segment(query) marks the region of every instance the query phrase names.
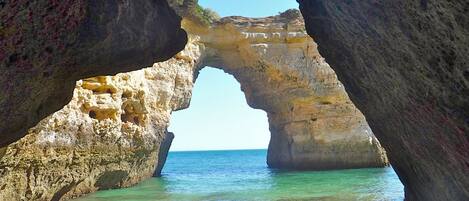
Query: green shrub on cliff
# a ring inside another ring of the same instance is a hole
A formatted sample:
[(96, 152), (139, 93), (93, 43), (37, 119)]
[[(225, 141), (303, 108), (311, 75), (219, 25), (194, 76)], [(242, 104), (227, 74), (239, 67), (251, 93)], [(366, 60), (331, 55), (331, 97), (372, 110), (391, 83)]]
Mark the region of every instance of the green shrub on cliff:
[(215, 21), (221, 18), (220, 17), (215, 11), (214, 11), (208, 8), (203, 8), (203, 7), (199, 5), (197, 0), (169, 0), (170, 5), (174, 8), (179, 15), (183, 17), (192, 19), (194, 21), (206, 26), (208, 26)]
[(206, 25), (209, 25), (220, 18), (220, 16), (216, 12), (209, 8), (204, 8), (197, 4), (194, 10), (194, 14), (198, 19), (201, 22)]

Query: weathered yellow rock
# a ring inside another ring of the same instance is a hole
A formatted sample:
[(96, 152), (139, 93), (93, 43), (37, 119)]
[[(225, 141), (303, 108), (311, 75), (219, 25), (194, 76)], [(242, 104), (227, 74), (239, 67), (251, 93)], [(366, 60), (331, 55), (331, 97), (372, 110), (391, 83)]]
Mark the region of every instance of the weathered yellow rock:
[[(81, 80), (77, 82), (72, 101), (61, 110), (43, 120), (35, 127), (31, 129), (26, 137), (0, 150), (0, 200), (53, 200), (71, 198), (101, 189), (124, 187), (132, 185), (153, 175), (157, 162), (160, 143), (165, 136), (171, 111), (187, 107), (189, 103), (193, 82), (192, 78), (196, 61), (173, 58), (165, 62), (156, 64), (152, 67), (137, 71), (119, 74), (115, 76), (103, 76)], [(185, 51), (178, 54), (183, 56), (187, 54), (196, 57), (199, 53), (197, 46), (189, 44)]]
[(201, 41), (206, 47), (205, 56), (201, 62), (201, 66), (213, 66), (233, 75), (240, 83), (249, 105), (254, 108), (261, 109), (267, 112), (269, 120), (271, 135), (268, 153), (268, 166), (279, 168), (308, 169), (332, 169), (370, 167), (381, 167), (388, 164), (385, 152), (373, 134), (361, 112), (352, 104), (343, 86), (338, 80), (336, 74), (319, 54), (316, 43), (306, 33), (304, 29), (304, 22), (299, 12), (295, 10), (290, 10), (280, 15), (264, 18), (226, 17), (214, 24), (209, 30), (202, 30), (187, 20), (183, 20), (183, 24), (188, 31), (201, 37)]
[(385, 153), (369, 128), (363, 115), (354, 107), (334, 72), (319, 54), (315, 42), (304, 32), (304, 23), (297, 11), (290, 11), (279, 16), (257, 19), (238, 17), (223, 18), (209, 28), (198, 25), (188, 20), (182, 22), (190, 34), (190, 40), (185, 50), (172, 59), (142, 70), (110, 76), (102, 76), (78, 81), (72, 101), (61, 110), (40, 122), (25, 138), (0, 151), (0, 200), (43, 200), (71, 198), (101, 189), (125, 187), (152, 176), (157, 165), (161, 168), (160, 160), (170, 145), (160, 146), (166, 134), (171, 112), (188, 107), (195, 76), (202, 67), (209, 66), (220, 68), (233, 75), (240, 82), (248, 103), (251, 107), (265, 110), (268, 114), (270, 129), (272, 135), (268, 153), (268, 162), (271, 167), (306, 169), (320, 169), (387, 166)]

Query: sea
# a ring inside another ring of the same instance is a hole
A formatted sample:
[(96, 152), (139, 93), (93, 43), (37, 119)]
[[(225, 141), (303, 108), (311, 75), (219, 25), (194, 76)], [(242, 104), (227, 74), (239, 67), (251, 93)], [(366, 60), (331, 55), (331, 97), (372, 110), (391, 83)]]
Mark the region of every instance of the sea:
[(225, 150), (221, 151), (192, 151), (170, 152), (162, 173), (162, 177), (148, 179), (133, 187), (121, 189), (99, 191), (78, 199), (77, 201), (217, 201), (241, 201), (245, 200), (260, 201), (340, 201), (344, 200), (371, 201), (402, 201), (404, 197), (403, 186), (394, 171), (391, 167), (322, 171), (285, 171), (267, 168), (266, 160), (267, 150)]

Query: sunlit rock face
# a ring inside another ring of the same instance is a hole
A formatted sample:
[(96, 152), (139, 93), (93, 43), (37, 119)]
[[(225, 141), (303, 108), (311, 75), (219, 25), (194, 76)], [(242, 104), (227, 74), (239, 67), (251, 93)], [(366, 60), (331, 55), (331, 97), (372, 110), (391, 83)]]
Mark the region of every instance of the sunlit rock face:
[(405, 186), (406, 200), (469, 200), (469, 194), (469, 24), (469, 0), (440, 1), (432, 0), (408, 1), (404, 0), (382, 1), (305, 0), (298, 0), (305, 20), (308, 32), (318, 43), (320, 52), (337, 73), (340, 79), (345, 85), (353, 101), (366, 116), (374, 132), (388, 152), (391, 163)]
[(187, 41), (186, 34), (180, 27), (181, 18), (170, 8), (166, 0), (150, 0), (134, 1), (130, 0), (114, 1), (68, 0), (53, 1), (43, 0), (30, 1), (26, 0), (8, 0), (0, 2), (0, 147), (4, 147), (26, 135), (27, 130), (52, 113), (60, 109), (70, 101), (76, 80), (99, 75), (107, 75), (127, 71), (140, 69), (151, 65), (156, 62), (167, 60), (183, 49)]
[(171, 111), (188, 107), (194, 80), (201, 68), (208, 65), (220, 68), (233, 75), (240, 82), (248, 103), (251, 107), (265, 110), (268, 114), (270, 127), (272, 135), (268, 153), (268, 162), (271, 167), (299, 169), (333, 169), (363, 167), (379, 167), (387, 165), (387, 159), (384, 151), (374, 136), (360, 111), (354, 107), (334, 72), (318, 53), (314, 41), (305, 33), (303, 21), (298, 11), (290, 11), (278, 16), (255, 19), (236, 17), (224, 18), (208, 27), (184, 19), (183, 26), (190, 34), (190, 39), (184, 51), (167, 61), (142, 70), (110, 76), (101, 76), (78, 81), (71, 102), (61, 110), (43, 120), (24, 138), (0, 151), (0, 200), (43, 200), (71, 198), (101, 189), (127, 187), (153, 175), (159, 175), (173, 135), (167, 131)]
[(240, 17), (231, 17), (223, 18), (212, 26), (210, 30), (194, 30), (183, 20), (186, 29), (200, 35), (201, 41), (207, 48), (205, 57), (201, 64), (217, 67), (233, 75), (240, 83), (249, 105), (254, 108), (261, 109), (267, 112), (269, 120), (271, 135), (268, 153), (268, 163), (270, 167), (279, 168), (304, 169), (331, 169), (369, 167), (381, 167), (386, 165), (387, 161), (385, 153), (371, 131), (363, 115), (351, 102), (334, 72), (317, 51), (317, 47), (314, 41), (305, 33), (303, 20), (299, 11), (291, 10), (280, 15), (272, 17), (255, 19)]
[(138, 71), (110, 76), (102, 76), (81, 80), (77, 82), (71, 102), (62, 109), (43, 120), (35, 127), (29, 130), (28, 135), (17, 142), (0, 151), (0, 200), (54, 200), (70, 198), (101, 189), (116, 188), (129, 186), (153, 175), (157, 164), (160, 144), (165, 138), (171, 111), (187, 107), (191, 96), (195, 61), (189, 58), (197, 58), (200, 52), (196, 46), (188, 45), (186, 50), (169, 60)]

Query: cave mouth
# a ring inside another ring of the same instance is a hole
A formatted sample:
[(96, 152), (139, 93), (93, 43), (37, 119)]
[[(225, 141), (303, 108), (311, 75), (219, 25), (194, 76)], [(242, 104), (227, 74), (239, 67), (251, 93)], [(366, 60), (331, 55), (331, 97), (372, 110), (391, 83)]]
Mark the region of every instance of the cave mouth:
[(199, 199), (203, 197), (212, 197), (237, 200), (255, 199), (266, 200), (281, 197), (292, 199), (330, 198), (339, 200), (350, 199), (376, 198), (386, 200), (402, 200), (404, 196), (403, 187), (392, 167), (319, 171), (304, 171), (282, 170), (268, 167), (266, 163), (267, 151), (267, 146), (270, 136), (268, 121), (266, 114), (263, 110), (253, 109), (246, 103), (245, 94), (240, 90), (240, 85), (233, 76), (219, 69), (207, 66), (200, 70), (192, 92), (191, 105), (186, 109), (172, 113), (169, 131), (174, 133), (175, 137), (172, 143), (168, 158), (164, 166), (161, 177), (153, 178), (154, 182), (149, 182), (142, 184), (146, 188), (164, 189), (164, 193), (168, 196), (184, 196), (189, 199)]
[[(208, 4), (199, 6), (196, 1), (185, 0), (182, 5), (173, 5), (185, 16), (181, 25), (188, 33), (188, 43), (185, 50), (174, 57), (178, 60), (188, 62), (193, 76), (188, 85), (192, 85), (193, 78), (196, 78), (199, 70), (206, 66), (212, 66), (232, 75), (239, 82), (247, 103), (252, 108), (266, 111), (268, 117), (270, 136), (267, 157), (268, 167), (283, 169), (320, 170), (380, 167), (388, 166), (389, 162), (384, 149), (374, 135), (365, 118), (350, 100), (345, 89), (333, 70), (319, 53), (315, 41), (306, 33), (304, 21), (299, 10), (289, 9), (274, 16), (262, 18), (253, 18), (238, 16), (230, 16), (217, 19), (215, 13), (200, 6), (212, 7), (218, 4)], [(189, 106), (187, 101), (178, 108), (173, 108), (173, 112)], [(193, 9), (195, 15), (185, 14), (184, 9)], [(249, 7), (250, 14), (257, 14), (257, 8)], [(189, 92), (185, 95), (188, 100), (193, 93)], [(269, 8), (277, 5), (265, 3)], [(175, 76), (177, 84), (181, 76)], [(231, 15), (235, 13), (224, 14), (220, 16)], [(295, 2), (293, 7), (298, 7)]]

